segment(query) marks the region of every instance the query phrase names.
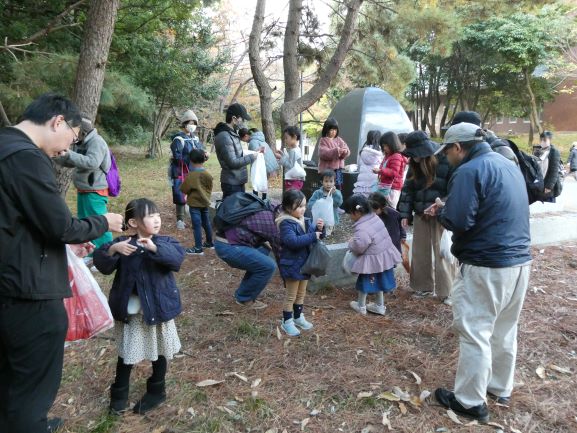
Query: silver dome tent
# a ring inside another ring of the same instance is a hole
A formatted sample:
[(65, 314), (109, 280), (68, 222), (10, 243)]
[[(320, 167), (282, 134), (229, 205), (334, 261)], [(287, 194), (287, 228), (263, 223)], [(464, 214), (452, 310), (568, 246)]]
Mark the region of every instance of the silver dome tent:
[[(352, 154), (346, 159), (345, 164), (356, 164), (359, 152), (365, 142), (368, 131), (373, 130), (378, 130), (382, 132), (393, 131), (397, 133), (408, 133), (413, 131), (413, 126), (405, 111), (398, 101), (387, 92), (375, 87), (354, 89), (342, 98), (334, 107), (329, 116), (335, 118), (339, 125), (339, 134), (347, 143)], [(306, 166), (307, 176), (303, 191), (308, 197), (319, 187), (321, 182), (317, 172), (317, 167)], [(352, 194), (353, 185), (356, 180), (357, 173), (344, 173), (343, 195), (347, 197)], [(312, 161), (318, 165), (318, 146), (316, 146), (312, 156)]]

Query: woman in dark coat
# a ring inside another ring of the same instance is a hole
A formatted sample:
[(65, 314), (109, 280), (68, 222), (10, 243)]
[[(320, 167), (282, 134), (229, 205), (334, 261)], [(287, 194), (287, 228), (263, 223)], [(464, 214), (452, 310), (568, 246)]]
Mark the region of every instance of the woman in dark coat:
[(434, 203), (436, 198), (444, 198), (447, 194), (447, 186), (453, 171), (443, 153), (435, 154), (440, 146), (429, 139), (424, 131), (414, 131), (407, 136), (403, 154), (409, 158), (409, 170), (402, 191), (398, 206), (402, 219), (402, 223), (405, 229), (412, 220), (413, 230), (412, 257), (410, 279), (410, 287), (418, 296), (437, 295), (444, 301), (450, 294), (456, 270), (456, 266), (440, 256), (440, 242), (444, 229), (435, 217), (425, 215), (424, 211)]

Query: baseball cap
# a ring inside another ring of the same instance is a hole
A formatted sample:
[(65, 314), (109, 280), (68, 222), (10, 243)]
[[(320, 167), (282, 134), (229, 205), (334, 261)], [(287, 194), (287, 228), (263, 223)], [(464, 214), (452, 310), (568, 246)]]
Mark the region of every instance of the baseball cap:
[(471, 141), (482, 141), (484, 138), (484, 133), (480, 126), (475, 124), (465, 122), (453, 125), (447, 131), (444, 137), (442, 146), (435, 152), (435, 155), (443, 151), (448, 145), (459, 142), (459, 143)]
[(252, 117), (248, 114), (246, 109), (242, 104), (238, 103), (230, 104), (226, 111), (227, 115), (229, 114), (236, 117), (241, 117), (245, 120), (252, 120)]

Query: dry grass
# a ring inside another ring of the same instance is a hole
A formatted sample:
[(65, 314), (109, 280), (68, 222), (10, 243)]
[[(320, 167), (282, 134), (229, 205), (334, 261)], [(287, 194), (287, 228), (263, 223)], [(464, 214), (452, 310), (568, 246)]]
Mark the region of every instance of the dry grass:
[[(315, 325), (315, 329), (296, 339), (276, 338), (284, 292), (279, 277), (273, 278), (262, 298), (270, 307), (262, 312), (245, 312), (233, 302), (232, 294), (241, 276), (208, 251), (204, 257), (187, 257), (178, 278), (185, 309), (176, 321), (183, 346), (182, 353), (170, 363), (167, 379), (168, 402), (144, 417), (130, 413), (118, 418), (107, 416), (108, 388), (113, 379), (116, 354), (111, 331), (94, 339), (73, 344), (66, 350), (63, 383), (51, 414), (67, 418), (65, 431), (78, 433), (193, 432), (232, 432), (301, 431), (302, 421), (309, 417), (305, 432), (359, 432), (368, 426), (375, 432), (389, 431), (381, 424), (383, 412), (388, 412), (394, 432), (495, 432), (492, 426), (465, 427), (454, 424), (431, 397), (420, 407), (406, 403), (407, 414), (402, 415), (398, 403), (376, 398), (378, 394), (397, 386), (414, 396), (425, 390), (433, 391), (438, 386), (452, 387), (458, 354), (458, 342), (451, 328), (451, 309), (434, 299), (418, 300), (408, 295), (406, 276), (401, 276), (398, 290), (386, 300), (388, 311), (387, 317), (361, 317), (348, 308), (348, 302), (355, 297), (354, 288), (333, 287), (306, 298), (306, 314)], [(575, 412), (577, 357), (577, 319), (575, 312), (577, 297), (577, 244), (569, 244), (535, 251), (534, 271), (520, 324), (518, 367), (513, 406), (509, 409), (490, 404), (493, 420), (509, 431), (511, 426), (525, 433), (577, 432)], [(192, 232), (174, 232), (174, 219), (164, 164), (119, 151), (124, 185), (123, 197), (113, 200), (112, 209), (120, 210), (124, 201), (135, 196), (147, 196), (157, 200), (164, 212), (164, 232), (175, 236), (188, 246), (192, 241)], [(131, 403), (142, 395), (151, 365), (143, 364), (135, 367), (131, 381)], [(572, 375), (559, 373), (547, 367), (547, 379), (540, 379), (535, 372), (537, 367), (551, 364), (571, 369)], [(199, 388), (194, 384), (208, 378), (225, 381), (213, 387)], [(109, 290), (110, 278), (98, 275), (104, 289)], [(358, 392), (373, 391), (373, 397), (357, 399)], [(418, 374), (423, 382), (418, 386), (409, 370)], [(226, 373), (236, 372), (247, 378), (247, 382)], [(258, 387), (250, 388), (254, 379), (262, 379)]]

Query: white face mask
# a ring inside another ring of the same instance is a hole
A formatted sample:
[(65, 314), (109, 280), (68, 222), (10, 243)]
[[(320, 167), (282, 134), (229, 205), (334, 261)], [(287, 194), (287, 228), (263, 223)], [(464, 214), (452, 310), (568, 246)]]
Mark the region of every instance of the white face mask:
[(195, 124), (188, 124), (186, 127), (187, 131), (192, 134), (193, 133), (194, 133), (197, 127)]

